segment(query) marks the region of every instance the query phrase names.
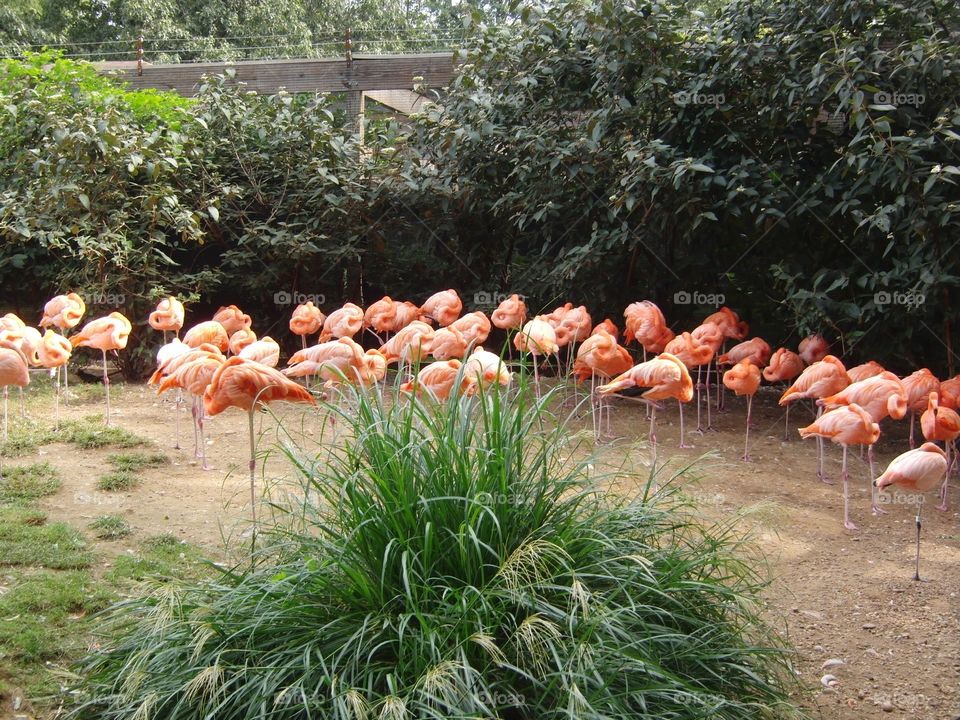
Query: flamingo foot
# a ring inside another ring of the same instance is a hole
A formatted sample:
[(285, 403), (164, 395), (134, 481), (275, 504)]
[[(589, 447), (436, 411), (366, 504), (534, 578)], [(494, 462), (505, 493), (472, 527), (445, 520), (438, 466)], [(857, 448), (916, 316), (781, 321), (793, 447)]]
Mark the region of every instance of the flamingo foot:
[(830, 485), (834, 485), (835, 483), (834, 481), (830, 480), (828, 476), (824, 473), (818, 473), (817, 475), (820, 480), (824, 483)]
[(879, 507), (876, 503), (871, 503), (871, 509), (872, 513), (876, 516), (885, 515), (889, 512)]
[(943, 511), (947, 511), (948, 507), (946, 503), (945, 502), (934, 506), (936, 510)]
[(682, 443), (678, 445), (680, 449), (692, 449), (696, 446), (686, 443)]
[(752, 459), (750, 455), (745, 453), (742, 457), (742, 461), (746, 463), (748, 463), (752, 462)]
[(858, 527), (851, 521), (848, 519), (844, 521), (844, 527), (848, 530), (854, 531), (858, 531)]

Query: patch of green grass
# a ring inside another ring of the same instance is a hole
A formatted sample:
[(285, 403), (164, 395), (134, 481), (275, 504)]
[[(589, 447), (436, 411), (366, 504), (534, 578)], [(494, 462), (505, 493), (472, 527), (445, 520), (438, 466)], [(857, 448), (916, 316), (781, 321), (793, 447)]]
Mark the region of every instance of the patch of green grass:
[(54, 435), (52, 431), (43, 427), (34, 420), (17, 418), (11, 421), (6, 442), (0, 442), (0, 457), (20, 457), (35, 453), (40, 446), (53, 441)]
[(116, 558), (113, 567), (103, 576), (109, 583), (121, 583), (125, 581), (141, 581), (150, 577), (171, 578), (197, 578), (204, 575), (209, 566), (203, 562), (200, 548), (179, 540), (170, 533), (146, 538), (135, 555), (121, 555)]
[(40, 510), (32, 507), (15, 505), (0, 505), (0, 525), (8, 525), (15, 524), (36, 526), (43, 525), (47, 519), (47, 514)]
[(52, 569), (74, 569), (90, 567), (93, 557), (82, 535), (75, 529), (64, 523), (50, 523), (36, 524), (36, 516), (27, 515), (24, 519), (33, 520), (35, 524), (6, 522), (0, 522), (0, 566), (40, 566)]
[(147, 440), (115, 425), (108, 426), (104, 424), (102, 416), (94, 415), (78, 421), (70, 421), (62, 423), (58, 439), (74, 444), (83, 449), (92, 449), (106, 447), (131, 448), (143, 446), (148, 444)]
[(43, 663), (66, 664), (87, 648), (85, 638), (89, 630), (87, 616), (106, 607), (113, 595), (93, 578), (89, 572), (80, 570), (58, 571), (29, 569), (5, 574), (4, 585), (9, 589), (0, 596), (0, 665), (3, 669), (0, 681), (0, 694), (5, 686), (23, 688), (28, 697), (51, 695), (57, 688), (56, 678), (44, 669)]
[(105, 474), (99, 477), (97, 481), (97, 488), (104, 491), (120, 491), (129, 490), (139, 484), (140, 478), (128, 471), (124, 470), (117, 470)]
[(58, 490), (62, 483), (61, 479), (57, 470), (47, 462), (41, 462), (17, 467), (9, 467), (4, 468), (0, 482), (0, 502), (21, 501), (33, 500), (53, 494)]
[(122, 517), (118, 515), (105, 515), (99, 517), (89, 524), (89, 528), (93, 530), (94, 534), (98, 539), (107, 540), (114, 540), (124, 538), (131, 534), (132, 529), (128, 522)]
[(134, 472), (141, 469), (163, 465), (169, 463), (169, 458), (162, 453), (129, 452), (131, 453), (120, 453), (109, 455), (106, 461), (119, 471), (123, 471)]

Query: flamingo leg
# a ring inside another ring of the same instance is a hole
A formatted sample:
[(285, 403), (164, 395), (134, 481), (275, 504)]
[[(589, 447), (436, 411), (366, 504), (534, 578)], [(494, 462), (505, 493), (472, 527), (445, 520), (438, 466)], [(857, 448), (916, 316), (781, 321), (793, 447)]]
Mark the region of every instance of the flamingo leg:
[(541, 396), (540, 389), (538, 367), (538, 360), (536, 354), (532, 354), (534, 375), (535, 381), (535, 390), (537, 399), (539, 400)]
[(784, 441), (787, 442), (789, 441), (789, 415), (790, 405), (789, 402), (786, 406), (785, 418), (785, 422)]
[(198, 415), (198, 422), (200, 445), (200, 454), (202, 462), (201, 466), (203, 470), (208, 470), (210, 469), (208, 465), (205, 450), (206, 445), (204, 433), (204, 418), (205, 410), (201, 403)]
[(920, 581), (921, 579), (919, 573), (920, 549), (921, 521), (921, 514), (923, 505), (922, 501), (918, 506), (917, 514), (915, 519), (916, 523), (916, 552), (914, 581)]
[(697, 404), (697, 432), (702, 434), (703, 432), (701, 417), (701, 381), (702, 365), (698, 365), (697, 369), (696, 396)]
[(307, 342), (306, 335), (301, 335), (302, 346), (302, 350), (307, 348)]
[(849, 479), (847, 469), (847, 455), (848, 447), (843, 444), (843, 461), (841, 475), (843, 484), (844, 504), (844, 527), (849, 530), (858, 530), (857, 526), (849, 519)]
[(103, 381), (105, 389), (106, 407), (106, 420), (105, 425), (110, 426), (110, 383), (107, 365), (106, 350), (102, 350), (103, 362)]
[(694, 447), (685, 443), (684, 424), (683, 404), (678, 398), (678, 403), (680, 418), (680, 443), (679, 447), (683, 449)]
[(953, 462), (953, 440), (946, 440), (945, 445), (947, 460), (947, 471), (939, 491), (940, 503), (934, 507), (938, 510), (945, 511), (948, 509), (947, 496), (949, 480)]
[(59, 408), (60, 404), (59, 401), (60, 397), (59, 376), (59, 369), (58, 367), (57, 374), (53, 379), (55, 399), (55, 431), (59, 431), (59, 425), (60, 415)]
[(26, 418), (25, 404), (24, 399), (24, 391), (23, 387), (19, 387), (19, 400), (20, 418)]
[(874, 483), (876, 477), (875, 473), (873, 449), (873, 445), (869, 445), (867, 452), (870, 470), (871, 484), (871, 510), (875, 516), (888, 513), (880, 507), (878, 502), (879, 498), (877, 489)]
[[(595, 392), (595, 382), (596, 374), (595, 370), (591, 369), (590, 401), (592, 422), (594, 433), (595, 443), (599, 441), (600, 432), (598, 423), (597, 412), (597, 407), (598, 403)], [(602, 409), (600, 419), (602, 420)]]
[(200, 448), (197, 421), (198, 423), (198, 399), (195, 395), (191, 402), (191, 413), (195, 444), (194, 455), (195, 458), (200, 456)]
[(752, 395), (747, 395), (747, 414), (746, 425), (745, 442), (743, 458), (742, 458), (744, 462), (750, 462), (750, 458), (748, 450), (749, 448), (749, 434), (751, 422), (752, 401), (753, 397)]
[[(828, 484), (832, 484), (824, 472), (823, 466), (824, 462), (824, 442), (823, 437), (818, 435), (817, 438), (818, 468), (817, 475), (820, 480)], [(820, 406), (817, 409), (817, 416), (818, 420), (822, 415), (824, 407)]]
[(715, 431), (712, 425), (711, 392), (711, 368), (709, 362), (707, 366), (705, 382), (707, 418), (707, 424), (706, 431)]
[(174, 449), (180, 449), (180, 410), (182, 403), (182, 388), (178, 388), (175, 403), (175, 417), (176, 439)]
[[(8, 387), (4, 385), (3, 392), (4, 407), (3, 416), (3, 441), (5, 445), (8, 438)], [(2, 479), (2, 461), (3, 453), (0, 451), (0, 479)]]
[(910, 424), (909, 445), (910, 449), (915, 449), (915, 412), (911, 410), (910, 415)]
[[(255, 479), (256, 457), (256, 444), (254, 428), (254, 413), (257, 403), (253, 403), (248, 411), (249, 438), (250, 444), (250, 456), (249, 463), (251, 502), (251, 513), (254, 527), (256, 523), (256, 496)], [(255, 542), (255, 528), (254, 529), (254, 540), (251, 542)]]
[(650, 427), (648, 437), (649, 442), (655, 447), (657, 443), (655, 432), (656, 414), (656, 406), (651, 403), (649, 406), (650, 410)]

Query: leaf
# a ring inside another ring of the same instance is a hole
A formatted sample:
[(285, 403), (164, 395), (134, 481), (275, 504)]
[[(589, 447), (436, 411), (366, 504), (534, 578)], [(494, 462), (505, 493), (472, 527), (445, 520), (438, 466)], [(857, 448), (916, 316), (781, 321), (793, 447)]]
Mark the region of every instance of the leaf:
[(90, 200), (88, 196), (84, 193), (77, 194), (77, 198), (81, 204), (86, 210), (90, 211)]
[(218, 208), (214, 206), (208, 206), (207, 211), (209, 215), (215, 222), (219, 221), (220, 214)]

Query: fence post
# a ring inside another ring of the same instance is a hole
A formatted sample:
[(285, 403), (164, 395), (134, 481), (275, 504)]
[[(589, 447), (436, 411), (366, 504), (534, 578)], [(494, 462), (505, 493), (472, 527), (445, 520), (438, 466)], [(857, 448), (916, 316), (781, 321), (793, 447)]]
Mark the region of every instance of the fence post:
[(359, 135), (362, 143), (364, 131), (364, 97), (362, 91), (353, 89), (354, 84), (352, 80), (353, 60), (352, 30), (348, 28), (345, 33), (345, 52), (346, 70), (344, 83), (346, 87), (345, 98), (346, 121), (348, 126)]

